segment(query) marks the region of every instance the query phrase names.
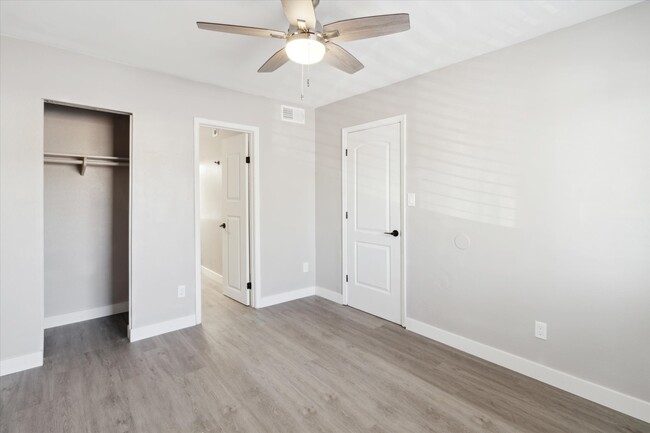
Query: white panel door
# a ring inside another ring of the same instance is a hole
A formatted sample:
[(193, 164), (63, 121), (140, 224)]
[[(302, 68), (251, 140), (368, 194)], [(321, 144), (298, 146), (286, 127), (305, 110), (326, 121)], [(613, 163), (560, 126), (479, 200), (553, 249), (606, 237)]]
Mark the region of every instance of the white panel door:
[(250, 305), (250, 294), (247, 285), (249, 281), (248, 240), (249, 235), (248, 216), (248, 165), (245, 160), (248, 153), (248, 134), (243, 133), (222, 139), (223, 165), (222, 172), (223, 180), (222, 185), (225, 222), (221, 226), (225, 233), (222, 239), (223, 257), (223, 293), (228, 296), (246, 305)]
[(400, 187), (401, 122), (388, 125), (348, 133), (347, 138), (347, 245), (348, 305), (396, 323), (401, 323), (401, 241)]

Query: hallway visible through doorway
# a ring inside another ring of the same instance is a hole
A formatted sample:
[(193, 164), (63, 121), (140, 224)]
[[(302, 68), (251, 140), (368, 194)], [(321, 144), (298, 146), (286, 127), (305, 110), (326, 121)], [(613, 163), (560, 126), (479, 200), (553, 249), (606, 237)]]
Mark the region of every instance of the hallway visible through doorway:
[(228, 296), (245, 305), (250, 305), (250, 265), (249, 182), (249, 133), (207, 126), (200, 126), (199, 130), (200, 238), (200, 257), (201, 275), (219, 284), (224, 295)]

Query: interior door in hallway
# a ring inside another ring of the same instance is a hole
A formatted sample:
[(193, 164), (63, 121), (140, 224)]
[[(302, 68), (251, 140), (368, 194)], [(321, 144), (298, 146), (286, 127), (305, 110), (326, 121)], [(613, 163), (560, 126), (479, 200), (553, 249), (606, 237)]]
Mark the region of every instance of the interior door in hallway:
[(248, 190), (248, 165), (246, 161), (248, 154), (248, 134), (242, 133), (223, 139), (222, 157), (223, 161), (223, 198), (225, 221), (220, 227), (224, 230), (223, 245), (223, 293), (228, 296), (246, 305), (250, 305), (250, 290), (246, 287), (249, 280), (249, 255)]
[(401, 323), (401, 215), (400, 211), (402, 122), (347, 132), (347, 246), (347, 303), (351, 306), (396, 323)]

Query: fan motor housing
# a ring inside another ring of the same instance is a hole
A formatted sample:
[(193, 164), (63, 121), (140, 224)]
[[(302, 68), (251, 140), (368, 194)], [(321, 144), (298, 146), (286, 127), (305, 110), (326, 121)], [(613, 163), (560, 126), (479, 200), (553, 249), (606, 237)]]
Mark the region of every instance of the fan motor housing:
[(318, 21), (316, 21), (316, 27), (313, 29), (307, 29), (307, 31), (302, 30), (296, 26), (292, 24), (287, 31), (287, 33), (288, 37), (301, 33), (310, 33), (317, 34), (322, 36), (323, 32), (323, 28), (322, 24)]

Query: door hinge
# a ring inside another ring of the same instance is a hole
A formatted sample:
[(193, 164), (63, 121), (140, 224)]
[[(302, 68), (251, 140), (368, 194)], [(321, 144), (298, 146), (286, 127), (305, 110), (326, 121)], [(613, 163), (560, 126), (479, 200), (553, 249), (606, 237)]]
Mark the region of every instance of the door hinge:
[(248, 290), (251, 290), (252, 288), (252, 284), (251, 282), (247, 282), (247, 285), (246, 286)]
[(347, 273), (345, 278), (347, 283), (348, 281), (348, 276)]
[(250, 164), (250, 156), (246, 156), (245, 161), (247, 164)]
[(348, 156), (348, 149), (345, 149), (345, 156)]

